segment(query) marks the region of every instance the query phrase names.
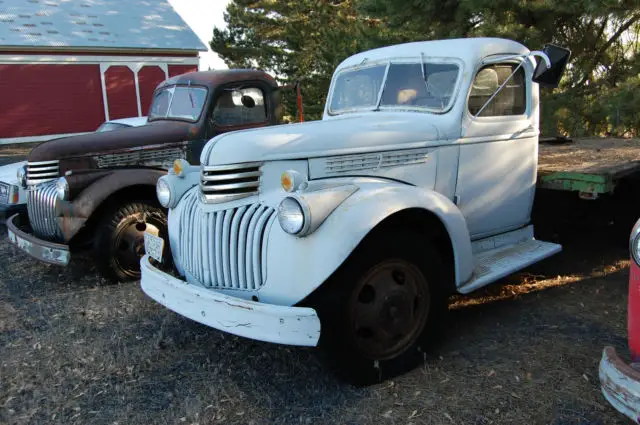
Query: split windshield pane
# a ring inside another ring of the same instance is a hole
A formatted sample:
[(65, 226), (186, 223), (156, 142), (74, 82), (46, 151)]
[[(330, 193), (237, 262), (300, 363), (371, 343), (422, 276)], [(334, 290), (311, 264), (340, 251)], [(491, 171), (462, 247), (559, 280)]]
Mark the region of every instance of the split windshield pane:
[(149, 113), (149, 119), (163, 118), (170, 119), (185, 119), (191, 121), (197, 121), (199, 118), (206, 100), (207, 93), (207, 89), (200, 87), (178, 86), (170, 86), (155, 94)]
[(335, 88), (332, 95), (330, 109), (332, 113), (338, 113), (353, 109), (371, 109), (377, 106), (378, 96), (380, 87), (384, 82), (384, 88), (380, 102), (380, 107), (400, 107), (423, 108), (435, 111), (447, 110), (452, 100), (458, 77), (459, 68), (456, 64), (448, 63), (426, 63), (391, 63), (385, 80), (386, 63), (341, 73), (336, 80)]

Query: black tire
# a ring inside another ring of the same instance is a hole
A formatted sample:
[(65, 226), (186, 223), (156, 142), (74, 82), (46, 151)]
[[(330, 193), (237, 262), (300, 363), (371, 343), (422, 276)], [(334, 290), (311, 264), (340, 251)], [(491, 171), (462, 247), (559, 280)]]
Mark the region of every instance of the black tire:
[[(371, 385), (405, 373), (413, 369), (424, 361), (426, 349), (441, 333), (448, 309), (447, 298), (449, 285), (441, 259), (434, 244), (419, 235), (414, 235), (407, 231), (395, 229), (367, 238), (321, 288), (310, 299), (320, 318), (322, 331), (319, 346), (324, 359), (340, 378), (358, 386)], [(394, 337), (384, 341), (393, 332)]]
[[(139, 260), (144, 254), (144, 231), (151, 226), (158, 230), (158, 235), (168, 242), (167, 233), (167, 220), (165, 212), (159, 207), (149, 202), (139, 201), (120, 205), (105, 212), (97, 228), (93, 242), (93, 252), (95, 256), (97, 268), (104, 277), (113, 282), (128, 282), (140, 279), (140, 269)], [(170, 258), (168, 244), (165, 244), (164, 256)]]

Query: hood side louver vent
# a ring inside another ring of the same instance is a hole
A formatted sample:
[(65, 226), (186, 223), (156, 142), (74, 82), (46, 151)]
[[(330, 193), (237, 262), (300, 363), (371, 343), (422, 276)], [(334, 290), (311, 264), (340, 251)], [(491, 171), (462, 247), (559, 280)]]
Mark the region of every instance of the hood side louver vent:
[(372, 170), (383, 168), (424, 163), (428, 159), (429, 148), (422, 148), (418, 149), (414, 149), (373, 153), (346, 155), (325, 158), (325, 170), (326, 175), (337, 175), (354, 172)]

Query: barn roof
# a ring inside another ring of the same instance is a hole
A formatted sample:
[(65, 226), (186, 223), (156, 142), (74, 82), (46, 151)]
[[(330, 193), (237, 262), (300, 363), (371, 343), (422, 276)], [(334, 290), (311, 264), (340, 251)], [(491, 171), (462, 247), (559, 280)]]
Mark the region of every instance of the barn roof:
[(166, 0), (0, 0), (0, 48), (6, 50), (12, 47), (24, 49), (40, 47), (53, 48), (111, 49), (118, 50), (127, 49), (144, 50), (149, 49), (187, 51), (206, 51), (207, 47), (203, 43)]

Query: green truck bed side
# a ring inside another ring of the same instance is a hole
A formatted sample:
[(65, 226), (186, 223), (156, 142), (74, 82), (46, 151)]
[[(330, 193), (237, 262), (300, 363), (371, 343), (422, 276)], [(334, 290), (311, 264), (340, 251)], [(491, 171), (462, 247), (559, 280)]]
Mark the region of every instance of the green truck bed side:
[(604, 138), (583, 138), (561, 143), (541, 141), (539, 146), (538, 165), (538, 180), (537, 184), (538, 188), (579, 192), (582, 197), (596, 197), (601, 194), (612, 193), (617, 183), (621, 178), (640, 171), (640, 139)]

